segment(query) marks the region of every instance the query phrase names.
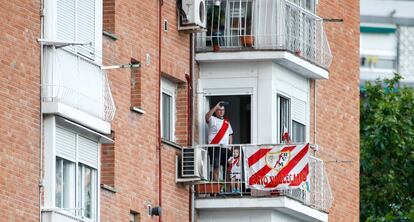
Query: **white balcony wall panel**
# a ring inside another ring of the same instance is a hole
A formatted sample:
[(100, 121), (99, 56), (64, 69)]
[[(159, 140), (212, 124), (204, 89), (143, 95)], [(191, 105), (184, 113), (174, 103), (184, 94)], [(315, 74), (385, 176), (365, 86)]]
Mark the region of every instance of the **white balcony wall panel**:
[(277, 42), (278, 38), (277, 33), (277, 26), (276, 22), (279, 22), (277, 18), (277, 13), (281, 13), (277, 9), (278, 1), (268, 0), (262, 0), (258, 1), (254, 1), (253, 6), (252, 27), (252, 32), (256, 37), (255, 43), (257, 49), (266, 48), (266, 49), (273, 48), (277, 48)]
[(264, 144), (275, 143), (276, 137), (276, 94), (271, 92), (274, 92), (274, 77), (272, 65), (271, 60), (266, 62), (257, 62), (259, 72), (258, 79), (258, 92), (257, 96), (258, 100), (258, 108), (257, 106), (258, 114), (258, 142)]
[(104, 118), (104, 108), (105, 77), (104, 73), (100, 69), (100, 67), (94, 65), (87, 61), (83, 59), (78, 59), (78, 68), (79, 66), (78, 75), (78, 87), (79, 95), (84, 98), (79, 101), (79, 107), (82, 107), (82, 109), (87, 110), (92, 114)]
[(276, 89), (277, 91), (299, 99), (303, 101), (307, 101), (308, 99), (309, 87), (309, 83), (308, 79), (303, 77), (304, 76), (299, 75), (292, 71), (285, 68), (278, 64), (273, 63), (273, 69), (276, 77), (275, 79), (275, 83)]

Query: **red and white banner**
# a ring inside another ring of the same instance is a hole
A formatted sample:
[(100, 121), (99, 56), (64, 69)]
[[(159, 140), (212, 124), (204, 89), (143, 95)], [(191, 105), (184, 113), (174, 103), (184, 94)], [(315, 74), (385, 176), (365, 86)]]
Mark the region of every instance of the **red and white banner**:
[(279, 190), (297, 188), (301, 187), (305, 183), (309, 182), (309, 144), (297, 145), (293, 145), (283, 144), (285, 145), (267, 146), (248, 146), (243, 148), (245, 159), (246, 183), (247, 187), (262, 190)]

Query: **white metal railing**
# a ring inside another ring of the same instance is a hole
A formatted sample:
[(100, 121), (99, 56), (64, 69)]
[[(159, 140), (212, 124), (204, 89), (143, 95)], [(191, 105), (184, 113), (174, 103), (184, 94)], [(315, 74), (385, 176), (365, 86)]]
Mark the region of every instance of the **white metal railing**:
[(45, 95), (43, 98), (43, 102), (59, 102), (77, 109), (87, 113), (98, 118), (102, 119), (106, 121), (112, 121), (114, 117), (115, 111), (115, 107), (111, 92), (107, 82), (103, 94), (103, 101), (96, 98), (94, 98), (82, 93), (75, 89), (70, 88), (64, 85), (44, 85), (42, 90), (49, 92), (49, 96)]
[(327, 69), (330, 65), (332, 60), (332, 56), (327, 38), (323, 28), (323, 19), (319, 17), (310, 11), (288, 0), (222, 0), (219, 4), (212, 0), (206, 0), (207, 16), (207, 32), (198, 33), (196, 37), (197, 45), (197, 52), (224, 50), (239, 50), (248, 49), (271, 50), (286, 50), (317, 65)]
[[(300, 188), (284, 190), (266, 191), (262, 191), (248, 188), (245, 184), (245, 173), (244, 169), (245, 157), (243, 150), (244, 145), (231, 145), (227, 146), (217, 145), (201, 145), (195, 147), (198, 149), (203, 149), (208, 151), (208, 155), (209, 163), (203, 166), (208, 168), (207, 180), (196, 185), (196, 198), (214, 198), (218, 196), (221, 198), (226, 197), (272, 197), (285, 196), (298, 201), (312, 208), (327, 212), (331, 205), (333, 200), (331, 188), (328, 180), (323, 161), (313, 156), (309, 157), (309, 178), (310, 178), (308, 190)], [(239, 150), (241, 159), (240, 164), (241, 173), (236, 179), (234, 173), (230, 171), (230, 166), (234, 150)], [(254, 146), (249, 144), (245, 148), (250, 148)]]

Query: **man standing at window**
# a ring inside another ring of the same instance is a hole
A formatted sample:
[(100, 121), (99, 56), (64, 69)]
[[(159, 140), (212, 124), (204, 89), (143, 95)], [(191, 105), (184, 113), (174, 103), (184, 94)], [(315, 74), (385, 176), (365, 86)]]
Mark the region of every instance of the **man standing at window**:
[[(205, 118), (206, 122), (208, 125), (208, 140), (209, 144), (216, 144), (227, 145), (232, 144), (233, 136), (233, 131), (231, 126), (228, 120), (224, 118), (225, 111), (224, 102), (220, 100), (210, 111), (206, 113)], [(210, 161), (212, 161), (213, 167), (213, 180), (217, 182), (219, 175), (219, 167), (221, 166), (225, 167), (230, 151), (228, 148), (219, 146), (217, 147), (209, 147), (208, 152), (209, 150)], [(223, 170), (226, 172), (226, 169)], [(215, 114), (215, 116), (212, 115)]]

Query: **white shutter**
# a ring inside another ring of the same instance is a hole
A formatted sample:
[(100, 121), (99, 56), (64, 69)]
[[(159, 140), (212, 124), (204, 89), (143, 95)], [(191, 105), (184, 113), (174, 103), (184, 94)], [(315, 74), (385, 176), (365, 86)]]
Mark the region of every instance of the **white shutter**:
[(62, 128), (58, 127), (56, 127), (56, 155), (71, 161), (75, 162), (76, 160), (76, 134)]
[(305, 125), (306, 125), (306, 102), (298, 99), (292, 96), (291, 101), (292, 119)]
[(76, 31), (75, 22), (75, 18), (76, 4), (75, 0), (57, 0), (56, 7), (57, 7), (56, 12), (56, 40), (61, 41), (75, 41), (75, 35)]
[(94, 58), (95, 38), (95, 0), (78, 0), (77, 5), (77, 22), (76, 26), (77, 30), (77, 41), (82, 42), (90, 42), (93, 44), (91, 45), (78, 46), (79, 53), (91, 58)]
[(81, 136), (79, 136), (78, 146), (78, 161), (83, 163), (89, 166), (93, 167), (97, 169), (98, 167), (98, 143)]

